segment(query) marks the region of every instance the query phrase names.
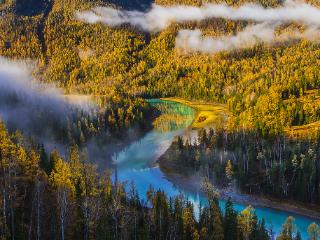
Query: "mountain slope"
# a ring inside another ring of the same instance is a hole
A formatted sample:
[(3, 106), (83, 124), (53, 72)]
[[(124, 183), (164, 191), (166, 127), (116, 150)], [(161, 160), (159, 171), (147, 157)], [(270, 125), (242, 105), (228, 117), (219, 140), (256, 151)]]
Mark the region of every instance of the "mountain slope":
[[(219, 19), (210, 19), (196, 23), (174, 24), (167, 29), (157, 34), (144, 33), (135, 28), (128, 26), (112, 28), (99, 24), (88, 25), (75, 19), (75, 12), (80, 9), (89, 9), (95, 6), (105, 6), (118, 4), (109, 2), (78, 0), (54, 0), (51, 7), (46, 1), (39, 2), (33, 10), (27, 11), (26, 1), (20, 1), (17, 6), (24, 7), (28, 13), (39, 13), (39, 15), (21, 16), (16, 11), (6, 14), (0, 21), (0, 55), (17, 58), (28, 58), (39, 60), (37, 76), (44, 81), (53, 82), (67, 91), (90, 94), (115, 94), (124, 92), (132, 96), (159, 97), (177, 96), (185, 98), (198, 99), (227, 104), (234, 117), (231, 124), (234, 128), (241, 127), (258, 129), (264, 133), (279, 134), (289, 127), (313, 123), (320, 120), (320, 108), (317, 102), (302, 101), (298, 99), (308, 98), (308, 92), (313, 91), (318, 97), (320, 86), (319, 60), (320, 48), (319, 43), (306, 40), (290, 40), (275, 44), (260, 44), (235, 51), (212, 54), (201, 54), (197, 53), (185, 55), (175, 48), (175, 39), (179, 29), (201, 29), (206, 36), (214, 36), (231, 35), (244, 29), (250, 23), (245, 21), (235, 21)], [(278, 27), (277, 32), (295, 32), (303, 27), (297, 24), (289, 24)], [(206, 1), (174, 1), (156, 0), (160, 4), (193, 4), (198, 5)], [(260, 0), (255, 2), (271, 7), (282, 3), (277, 0)], [(136, 4), (122, 1), (121, 6), (129, 9)], [(238, 5), (248, 1), (218, 1)]]

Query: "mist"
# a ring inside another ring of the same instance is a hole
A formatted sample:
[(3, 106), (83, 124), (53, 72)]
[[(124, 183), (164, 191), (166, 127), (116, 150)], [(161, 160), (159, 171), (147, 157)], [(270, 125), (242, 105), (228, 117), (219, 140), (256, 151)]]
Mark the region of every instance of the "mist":
[[(87, 96), (76, 95), (66, 96), (60, 91), (55, 86), (41, 83), (32, 77), (31, 69), (29, 68), (32, 64), (20, 61), (14, 61), (1, 57), (0, 58), (0, 120), (4, 122), (11, 133), (18, 130), (22, 133), (25, 138), (32, 137), (34, 144), (42, 144), (48, 154), (54, 149), (57, 149), (62, 156), (67, 159), (70, 146), (79, 138), (81, 129), (78, 125), (80, 121), (82, 127), (86, 120), (96, 121), (99, 114), (103, 114), (103, 109), (99, 109)], [(112, 165), (111, 159), (114, 154), (122, 149), (124, 146), (142, 136), (142, 133), (138, 127), (133, 127), (127, 131), (125, 139), (114, 137), (107, 133), (104, 129), (96, 134), (89, 134), (85, 141), (80, 144), (80, 150), (85, 153), (88, 161), (98, 165), (101, 171)]]
[(153, 4), (150, 10), (145, 12), (139, 11), (130, 11), (120, 10), (108, 7), (97, 7), (87, 11), (77, 12), (76, 15), (77, 19), (91, 24), (100, 22), (112, 27), (119, 26), (123, 24), (129, 24), (145, 31), (158, 32), (166, 28), (172, 23), (181, 23), (189, 21), (200, 21), (212, 18), (220, 18), (232, 20), (243, 20), (254, 21), (260, 23), (270, 22), (273, 23), (285, 23), (294, 22), (309, 25), (320, 25), (320, 9), (304, 2), (291, 0), (287, 0), (282, 6), (275, 8), (264, 8), (263, 6), (255, 4), (245, 4), (237, 8), (231, 7), (224, 4), (206, 4), (201, 7), (197, 7), (181, 5), (166, 7)]
[(276, 29), (276, 25), (272, 25), (265, 23), (260, 24), (247, 26), (243, 31), (239, 32), (235, 35), (227, 36), (215, 37), (203, 36), (202, 31), (198, 29), (194, 30), (180, 30), (176, 38), (176, 47), (181, 53), (186, 54), (197, 52), (211, 54), (220, 52), (225, 51), (229, 51), (251, 47), (258, 44), (262, 43), (267, 44), (272, 44), (277, 42), (281, 42), (300, 39), (308, 39), (312, 41), (320, 40), (319, 30), (315, 27), (311, 27), (307, 29), (303, 32), (295, 31), (288, 33), (284, 33), (277, 35), (275, 31)]
[(244, 29), (244, 31), (240, 32), (236, 35), (232, 36), (224, 36), (216, 38), (210, 37), (203, 37), (200, 29), (192, 30), (180, 30), (176, 39), (176, 47), (183, 53), (199, 52), (206, 53), (215, 53), (223, 51), (228, 51), (248, 47), (260, 43), (269, 43), (273, 41), (275, 37), (274, 27), (263, 24), (258, 25), (250, 26)]
[(71, 121), (79, 111), (86, 113), (90, 105), (84, 105), (80, 102), (68, 102), (59, 90), (53, 86), (46, 84), (42, 84), (33, 79), (31, 72), (26, 63), (18, 61), (13, 61), (0, 57), (0, 119), (5, 122), (10, 131), (19, 130), (24, 134), (32, 137), (39, 142), (44, 144), (47, 149), (58, 148), (66, 142), (66, 131)]

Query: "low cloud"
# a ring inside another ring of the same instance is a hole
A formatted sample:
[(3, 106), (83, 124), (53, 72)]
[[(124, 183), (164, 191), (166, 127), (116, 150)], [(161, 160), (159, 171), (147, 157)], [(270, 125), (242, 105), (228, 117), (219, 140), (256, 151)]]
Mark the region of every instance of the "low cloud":
[(275, 39), (275, 34), (274, 27), (263, 24), (258, 24), (260, 25), (250, 26), (243, 30), (245, 31), (240, 32), (236, 35), (232, 36), (224, 36), (216, 38), (210, 37), (204, 37), (200, 29), (194, 30), (180, 30), (176, 39), (176, 47), (184, 53), (198, 52), (207, 53), (215, 53), (223, 51), (228, 51), (248, 47), (262, 42), (267, 43), (271, 42)]
[(9, 129), (13, 130), (18, 129), (27, 135), (33, 136), (41, 142), (46, 143), (47, 146), (56, 146), (67, 136), (62, 136), (68, 128), (68, 124), (72, 123), (71, 120), (80, 112), (87, 112), (89, 104), (82, 107), (81, 102), (75, 101), (70, 104), (57, 88), (46, 84), (41, 84), (33, 79), (30, 71), (25, 63), (17, 61), (13, 61), (0, 57), (0, 118), (5, 122)]
[(192, 30), (180, 30), (176, 38), (176, 47), (181, 53), (186, 54), (196, 52), (211, 54), (220, 52), (225, 51), (230, 51), (245, 48), (251, 47), (260, 43), (271, 44), (275, 42), (282, 42), (291, 40), (302, 39), (307, 39), (315, 41), (320, 39), (319, 29), (316, 27), (310, 27), (303, 32), (295, 31), (284, 33), (277, 35), (275, 31), (277, 25), (272, 25), (264, 23), (246, 27), (243, 31), (239, 32), (235, 35), (230, 36), (212, 37), (203, 36), (203, 34), (200, 29)]
[(119, 26), (123, 24), (129, 24), (145, 31), (156, 32), (160, 31), (166, 28), (172, 23), (180, 23), (190, 21), (199, 21), (212, 18), (222, 18), (232, 20), (244, 20), (253, 21), (261, 23), (269, 22), (270, 23), (282, 23), (295, 22), (307, 25), (320, 25), (320, 9), (307, 3), (290, 0), (287, 0), (282, 6), (275, 8), (264, 8), (263, 6), (254, 4), (246, 4), (236, 8), (228, 6), (224, 4), (207, 4), (201, 7), (186, 6), (182, 5), (166, 7), (154, 4), (150, 10), (146, 12), (136, 11), (129, 11), (119, 10), (108, 7), (98, 7), (91, 10), (76, 13), (76, 17), (80, 20), (90, 23), (96, 23), (100, 22), (112, 27)]

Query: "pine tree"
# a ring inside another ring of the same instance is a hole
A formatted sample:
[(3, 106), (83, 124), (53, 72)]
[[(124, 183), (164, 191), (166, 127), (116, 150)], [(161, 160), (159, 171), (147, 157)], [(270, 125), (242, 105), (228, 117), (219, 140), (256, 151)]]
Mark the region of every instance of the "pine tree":
[(247, 208), (242, 211), (238, 217), (239, 228), (240, 228), (242, 233), (245, 240), (249, 240), (249, 238), (253, 230), (255, 218), (255, 212), (253, 207), (249, 206)]
[(233, 203), (232, 203), (231, 199), (228, 199), (225, 206), (225, 211), (224, 230), (224, 239), (227, 240), (233, 240), (237, 239), (237, 227), (238, 229), (237, 222), (237, 214), (233, 207)]
[(66, 240), (66, 231), (68, 223), (70, 222), (68, 218), (69, 214), (67, 213), (71, 211), (71, 209), (73, 196), (75, 192), (75, 187), (72, 181), (72, 173), (69, 164), (64, 161), (59, 155), (55, 155), (54, 167), (50, 177), (51, 184), (52, 184), (56, 191), (56, 198), (58, 209), (58, 216), (60, 223), (60, 235), (62, 240)]
[(214, 203), (210, 206), (210, 213), (211, 217), (210, 218), (210, 223), (212, 227), (212, 231), (210, 235), (210, 240), (223, 240), (224, 238), (224, 232), (222, 216), (220, 208), (218, 204)]
[(295, 237), (297, 233), (296, 225), (294, 223), (295, 219), (291, 216), (289, 216), (286, 220), (284, 224), (283, 223), (281, 233), (277, 238), (277, 240), (294, 240)]
[(153, 201), (152, 209), (153, 211), (153, 216), (155, 227), (155, 239), (161, 240), (166, 238), (166, 237), (168, 230), (168, 218), (169, 216), (167, 199), (163, 191), (157, 191), (154, 196)]

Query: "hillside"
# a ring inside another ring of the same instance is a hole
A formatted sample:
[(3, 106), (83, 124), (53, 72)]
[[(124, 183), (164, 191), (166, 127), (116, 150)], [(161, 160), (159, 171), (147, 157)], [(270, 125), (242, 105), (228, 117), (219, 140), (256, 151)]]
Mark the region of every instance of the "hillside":
[[(188, 99), (198, 99), (227, 104), (229, 109), (235, 117), (233, 121), (234, 127), (241, 126), (258, 129), (265, 133), (277, 134), (292, 126), (299, 126), (320, 120), (320, 108), (317, 101), (307, 102), (298, 100), (308, 97), (308, 92), (313, 91), (317, 98), (320, 83), (318, 66), (320, 53), (319, 43), (306, 40), (289, 40), (275, 44), (260, 44), (238, 50), (209, 54), (193, 53), (185, 55), (175, 47), (175, 38), (180, 28), (199, 28), (208, 36), (218, 36), (235, 33), (245, 28), (250, 22), (219, 19), (211, 19), (199, 22), (191, 22), (183, 24), (174, 24), (159, 33), (148, 33), (126, 25), (121, 27), (111, 28), (101, 24), (88, 24), (78, 21), (75, 17), (75, 12), (81, 9), (89, 9), (95, 6), (113, 6), (117, 7), (117, 3), (111, 2), (76, 0), (37, 1), (31, 9), (25, 1), (21, 0), (13, 4), (8, 1), (1, 4), (3, 9), (7, 10), (0, 22), (0, 54), (13, 58), (30, 58), (38, 62), (37, 76), (44, 81), (53, 82), (68, 92), (91, 94), (108, 94), (112, 95), (126, 92), (130, 95), (146, 97), (165, 97), (176, 96)], [(157, 4), (166, 5), (183, 4), (200, 5), (207, 1), (188, 1), (184, 0), (174, 1), (156, 0)], [(293, 32), (303, 27), (293, 23), (277, 27), (278, 35), (282, 32)], [(254, 2), (269, 7), (278, 6), (282, 2), (278, 0), (262, 0)], [(218, 1), (237, 6), (249, 1)], [(133, 3), (121, 2), (120, 6), (130, 9)], [(308, 1), (316, 5), (318, 1)]]

